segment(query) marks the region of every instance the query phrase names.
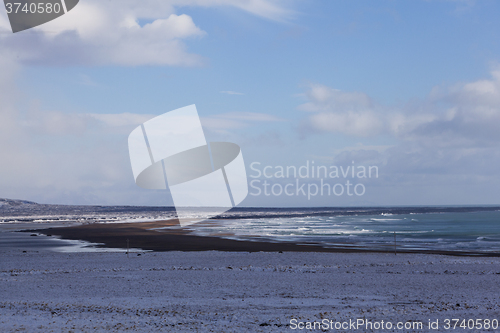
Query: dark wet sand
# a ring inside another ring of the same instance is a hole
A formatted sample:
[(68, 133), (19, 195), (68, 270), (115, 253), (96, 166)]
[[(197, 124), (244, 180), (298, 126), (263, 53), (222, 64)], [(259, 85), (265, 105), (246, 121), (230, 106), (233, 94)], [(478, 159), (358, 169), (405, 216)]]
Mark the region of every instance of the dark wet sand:
[(256, 252), (260, 251), (271, 252), (285, 251), (304, 252), (331, 252), (332, 250), (316, 245), (300, 245), (292, 243), (271, 243), (267, 242), (234, 240), (216, 237), (193, 236), (189, 230), (181, 228), (173, 228), (157, 230), (152, 229), (173, 226), (177, 224), (176, 220), (134, 223), (114, 223), (110, 224), (100, 223), (89, 224), (77, 226), (57, 228), (37, 229), (36, 232), (47, 235), (58, 236), (63, 239), (78, 240), (104, 244), (100, 246), (115, 248), (127, 248), (127, 239), (129, 248), (140, 248), (144, 250), (161, 251), (212, 251)]
[[(355, 252), (395, 252), (393, 247), (378, 250), (354, 248), (349, 244), (326, 248), (318, 244), (297, 244), (289, 242), (274, 243), (265, 241), (235, 240), (217, 237), (209, 237), (193, 235), (189, 229), (177, 228), (178, 220), (167, 220), (163, 221), (130, 223), (97, 223), (66, 227), (39, 229), (35, 232), (47, 235), (58, 236), (63, 239), (80, 240), (101, 244), (100, 247), (119, 248), (127, 248), (127, 243), (130, 248), (139, 248), (144, 250), (161, 251), (200, 251), (267, 252), (342, 252), (346, 253)], [(482, 253), (450, 251), (430, 251), (398, 249), (399, 253), (422, 253), (464, 256), (476, 256), (499, 257), (499, 253)], [(27, 230), (28, 233), (36, 230)], [(157, 230), (165, 227), (169, 228)]]

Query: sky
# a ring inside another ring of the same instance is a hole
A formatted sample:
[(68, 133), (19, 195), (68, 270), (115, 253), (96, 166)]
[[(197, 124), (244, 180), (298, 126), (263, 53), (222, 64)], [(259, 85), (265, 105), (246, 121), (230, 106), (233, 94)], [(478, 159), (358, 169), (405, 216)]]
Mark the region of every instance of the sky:
[[(53, 21), (13, 35), (4, 7), (0, 10), (0, 197), (56, 204), (129, 205), (173, 205), (169, 191), (140, 189), (134, 182), (126, 140), (133, 129), (154, 116), (195, 103), (208, 141), (228, 141), (241, 146), (250, 187), (242, 206), (387, 206), (410, 205), (500, 205), (500, 2), (493, 0), (333, 1), (305, 0), (113, 0), (109, 1), (82, 0), (72, 11)], [(315, 175), (313, 166), (327, 169), (329, 174)], [(290, 174), (302, 168), (302, 176)], [(288, 177), (279, 172), (288, 168)]]

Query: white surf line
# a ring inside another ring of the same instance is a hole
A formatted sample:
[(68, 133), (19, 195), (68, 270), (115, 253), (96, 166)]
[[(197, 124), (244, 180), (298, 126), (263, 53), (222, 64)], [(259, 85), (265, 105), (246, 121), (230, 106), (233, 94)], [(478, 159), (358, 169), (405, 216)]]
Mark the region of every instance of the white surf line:
[(67, 13), (67, 8), (66, 7), (65, 0), (61, 0), (62, 6), (63, 9), (65, 14)]

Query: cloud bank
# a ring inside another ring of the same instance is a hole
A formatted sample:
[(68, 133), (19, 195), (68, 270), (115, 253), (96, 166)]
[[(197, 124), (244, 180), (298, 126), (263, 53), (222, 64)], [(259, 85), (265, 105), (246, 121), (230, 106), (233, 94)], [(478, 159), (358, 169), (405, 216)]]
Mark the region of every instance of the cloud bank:
[(467, 83), (463, 83), (450, 87), (437, 87), (433, 89), (425, 100), (400, 107), (391, 107), (378, 104), (367, 95), (360, 92), (345, 92), (318, 84), (312, 84), (305, 95), (309, 102), (300, 105), (298, 109), (310, 113), (302, 122), (301, 128), (305, 133), (324, 132), (341, 133), (356, 137), (371, 137), (379, 135), (390, 135), (398, 139), (406, 141), (432, 141), (433, 145), (446, 146), (454, 145), (483, 146), (497, 143), (500, 138), (500, 133), (497, 129), (500, 124), (500, 70), (496, 69), (491, 72), (491, 78)]
[(234, 7), (267, 19), (282, 21), (287, 20), (294, 13), (288, 10), (282, 1), (272, 0), (188, 0), (184, 1), (176, 0), (157, 1), (153, 0), (133, 1), (129, 0), (111, 1), (88, 0), (80, 2), (77, 7), (61, 17), (38, 27), (15, 34), (10, 33), (10, 27), (5, 11), (0, 11), (0, 42), (2, 55), (14, 57), (25, 64), (46, 65), (58, 66), (63, 65), (108, 65), (131, 66), (154, 65), (181, 66), (202, 66), (207, 60), (199, 55), (190, 53), (185, 44), (186, 40), (204, 37), (207, 33), (197, 26), (189, 15), (176, 13), (179, 7), (194, 6), (212, 7), (217, 6), (227, 6)]
[[(40, 202), (63, 203), (106, 204), (169, 205), (168, 196), (150, 191), (146, 194), (134, 184), (130, 166), (126, 139), (131, 130), (154, 115), (144, 114), (112, 114), (76, 113), (48, 108), (17, 87), (16, 82), (23, 67), (36, 65), (43, 66), (200, 66), (207, 62), (201, 55), (191, 53), (186, 46), (186, 41), (206, 37), (207, 33), (194, 22), (190, 15), (179, 13), (179, 8), (187, 6), (200, 6), (204, 7), (229, 6), (269, 20), (284, 21), (292, 15), (283, 2), (275, 0), (174, 0), (156, 1), (115, 0), (109, 1), (87, 0), (81, 2), (69, 13), (44, 25), (12, 35), (5, 11), (0, 10), (0, 143), (2, 159), (0, 163), (0, 197), (31, 199)], [(82, 77), (82, 84), (95, 85), (88, 77)], [(237, 116), (227, 118), (237, 123)]]
[[(336, 164), (367, 163), (379, 165), (385, 189), (378, 189), (379, 193), (396, 204), (412, 204), (410, 198), (422, 197), (420, 203), (465, 204), (498, 203), (500, 179), (497, 167), (500, 163), (500, 152), (498, 148), (500, 139), (500, 69), (493, 69), (489, 78), (445, 87), (435, 87), (424, 100), (397, 107), (378, 104), (366, 94), (359, 92), (346, 92), (317, 84), (311, 85), (305, 94), (308, 101), (298, 107), (306, 113), (299, 128), (302, 136), (318, 135), (328, 133), (340, 133), (354, 138), (374, 140), (381, 137), (392, 138), (393, 144), (381, 150), (369, 147), (352, 149), (346, 148), (335, 156), (334, 160)], [(392, 187), (394, 194), (387, 192)]]

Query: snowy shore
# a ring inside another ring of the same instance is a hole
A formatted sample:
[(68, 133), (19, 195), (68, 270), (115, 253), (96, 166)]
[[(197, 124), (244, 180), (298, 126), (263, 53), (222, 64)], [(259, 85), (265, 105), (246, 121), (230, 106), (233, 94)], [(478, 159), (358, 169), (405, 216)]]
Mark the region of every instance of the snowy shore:
[[(169, 332), (270, 332), (305, 331), (298, 328), (316, 322), (329, 323), (329, 331), (372, 331), (363, 327), (336, 330), (334, 324), (360, 320), (389, 323), (423, 322), (423, 329), (386, 329), (372, 330), (379, 332), (444, 331), (445, 319), (500, 319), (499, 287), (500, 283), (500, 258), (454, 257), (420, 254), (334, 253), (268, 253), (264, 252), (246, 253), (208, 251), (198, 252), (165, 252), (121, 253), (59, 253), (48, 251), (30, 251), (10, 250), (0, 253), (0, 332), (106, 332), (121, 331), (144, 332), (156, 331)], [(439, 321), (439, 330), (428, 329), (428, 321)], [(468, 332), (485, 330), (459, 330)]]

